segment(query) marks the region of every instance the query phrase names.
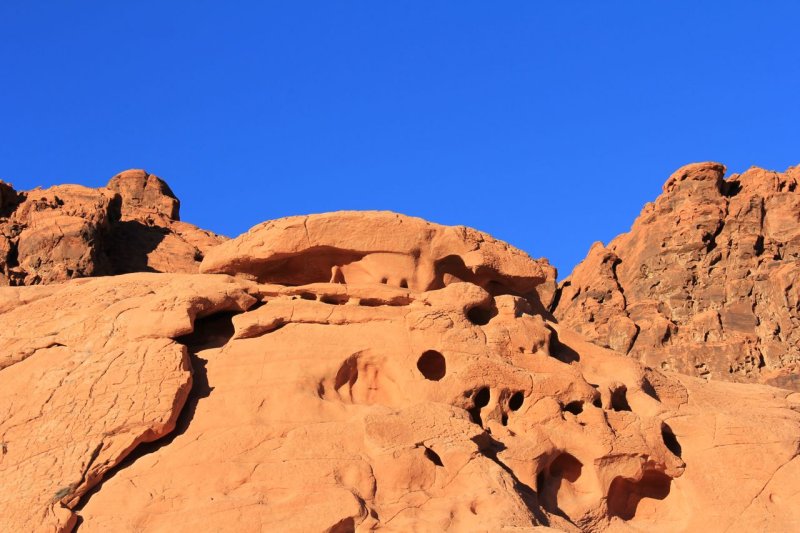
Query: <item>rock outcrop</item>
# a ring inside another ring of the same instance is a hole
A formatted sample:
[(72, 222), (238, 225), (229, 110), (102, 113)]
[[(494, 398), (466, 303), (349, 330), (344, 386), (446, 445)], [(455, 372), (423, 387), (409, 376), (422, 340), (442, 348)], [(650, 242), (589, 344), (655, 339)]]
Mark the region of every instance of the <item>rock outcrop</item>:
[(796, 167), (781, 173), (754, 168), (724, 180), (725, 166), (715, 163), (698, 163), (681, 168), (668, 179), (659, 198), (645, 207), (629, 233), (618, 236), (606, 246), (595, 242), (585, 260), (577, 266), (569, 278), (562, 283), (554, 313), (561, 325), (578, 331), (597, 344), (628, 354), (653, 367), (718, 380), (760, 382), (800, 391), (800, 295), (796, 281), (800, 272), (800, 168)]
[(31, 287), (0, 287), (0, 430), (3, 527), (13, 531), (137, 531), (525, 531), (791, 531), (800, 528), (800, 394), (767, 386), (721, 383), (650, 369), (633, 359), (590, 343), (545, 312), (555, 293), (551, 266), (473, 229), (444, 227), (392, 213), (346, 213), (287, 218), (264, 224), (207, 252), (199, 274), (132, 274)]
[(106, 188), (93, 189), (77, 185), (63, 185), (17, 193), (9, 184), (0, 181), (0, 285), (31, 285), (53, 283), (75, 278), (135, 272), (196, 272), (205, 251), (226, 239), (179, 221), (179, 202), (164, 181), (141, 170), (130, 170), (113, 177)]

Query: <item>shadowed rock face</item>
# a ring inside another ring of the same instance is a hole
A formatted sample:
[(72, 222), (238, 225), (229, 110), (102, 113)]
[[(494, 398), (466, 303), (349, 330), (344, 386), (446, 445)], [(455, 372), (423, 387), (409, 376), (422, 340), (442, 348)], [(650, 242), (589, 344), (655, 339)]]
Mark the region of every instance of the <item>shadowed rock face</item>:
[(754, 168), (724, 180), (725, 167), (716, 163), (698, 163), (681, 168), (668, 179), (659, 198), (644, 208), (629, 233), (620, 235), (605, 246), (596, 242), (585, 259), (561, 285), (554, 313), (562, 325), (580, 332), (595, 343), (633, 356), (649, 366), (712, 379), (767, 383), (800, 391), (800, 311), (797, 278), (800, 273), (800, 171), (796, 167), (780, 173)]
[(631, 358), (590, 343), (542, 310), (552, 303), (554, 272), (549, 265), (473, 229), (441, 226), (387, 212), (346, 213), (285, 218), (262, 225), (207, 252), (199, 274), (140, 273), (39, 286), (0, 288), (0, 480), (0, 515), (9, 530), (143, 531), (487, 531), (552, 529), (566, 531), (791, 531), (800, 524), (800, 508), (796, 504), (800, 474), (800, 397), (772, 387), (711, 382), (647, 368)]
[(178, 220), (179, 203), (165, 182), (141, 170), (130, 170), (113, 177), (107, 187), (93, 189), (76, 185), (64, 185), (18, 193), (8, 184), (0, 182), (0, 285), (32, 285), (62, 282), (68, 279), (133, 272), (196, 272), (205, 250), (222, 242), (224, 238)]

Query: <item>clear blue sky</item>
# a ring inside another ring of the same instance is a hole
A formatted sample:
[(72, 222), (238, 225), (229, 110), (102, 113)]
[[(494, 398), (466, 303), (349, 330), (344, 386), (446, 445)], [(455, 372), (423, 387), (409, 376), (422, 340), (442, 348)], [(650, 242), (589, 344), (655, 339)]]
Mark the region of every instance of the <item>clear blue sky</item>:
[(594, 240), (606, 241), (627, 229), (646, 201), (654, 200), (671, 171), (688, 162), (717, 159), (735, 173), (755, 165), (781, 170), (800, 162), (800, 2), (521, 2), (450, 1), (183, 2), (61, 1), (3, 2), (0, 8), (0, 177), (21, 189), (67, 182), (97, 186), (125, 168), (144, 168), (165, 178), (182, 201), (182, 219), (233, 237), (260, 221), (287, 215), (346, 209), (389, 209), (443, 223), (469, 225), (500, 237), (536, 256), (547, 256), (565, 277)]

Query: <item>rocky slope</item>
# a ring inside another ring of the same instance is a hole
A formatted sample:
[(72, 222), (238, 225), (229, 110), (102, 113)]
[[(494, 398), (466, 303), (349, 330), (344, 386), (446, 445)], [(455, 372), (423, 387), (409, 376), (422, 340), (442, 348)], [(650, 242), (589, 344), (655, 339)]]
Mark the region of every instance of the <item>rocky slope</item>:
[(113, 177), (105, 188), (93, 189), (77, 185), (63, 185), (17, 193), (9, 184), (0, 181), (0, 285), (30, 285), (59, 282), (74, 278), (146, 271), (155, 272), (196, 272), (205, 250), (221, 242), (225, 239), (179, 220), (179, 202), (164, 181), (141, 170), (129, 170)]
[(668, 179), (658, 199), (645, 207), (629, 233), (618, 236), (606, 246), (595, 242), (587, 257), (562, 284), (554, 314), (562, 325), (578, 331), (597, 344), (634, 356), (648, 366), (712, 379), (766, 383), (800, 391), (800, 288), (795, 282), (800, 274), (800, 166), (781, 173), (754, 168), (724, 180), (725, 166), (715, 163), (698, 163), (681, 168)]
[[(800, 528), (800, 393), (771, 387), (710, 381), (647, 367), (629, 357), (589, 342), (546, 311), (557, 303), (554, 268), (482, 233), (465, 227), (447, 227), (387, 212), (345, 212), (272, 220), (220, 245), (204, 248), (202, 262), (180, 255), (171, 262), (157, 245), (132, 269), (165, 270), (53, 282), (59, 262), (76, 257), (57, 245), (46, 249), (39, 270), (22, 270), (22, 260), (8, 270), (37, 285), (0, 287), (0, 460), (2, 530), (15, 531), (496, 531), (791, 531)], [(175, 231), (177, 203), (164, 184), (139, 173), (131, 188), (112, 184), (95, 194), (119, 202), (122, 213), (96, 225), (113, 233), (121, 221), (153, 218), (146, 226)], [(82, 243), (112, 264), (121, 259), (96, 243), (115, 243), (106, 235)], [(30, 195), (4, 194), (13, 218)], [(90, 208), (75, 216), (90, 224)]]

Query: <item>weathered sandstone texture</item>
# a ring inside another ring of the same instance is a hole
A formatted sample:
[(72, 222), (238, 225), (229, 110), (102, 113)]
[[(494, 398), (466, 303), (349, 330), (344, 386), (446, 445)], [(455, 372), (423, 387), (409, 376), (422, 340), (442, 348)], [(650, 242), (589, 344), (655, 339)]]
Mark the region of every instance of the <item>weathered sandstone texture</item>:
[[(0, 288), (0, 480), (0, 513), (3, 529), (14, 531), (324, 531), (338, 533), (357, 531), (797, 531), (800, 527), (800, 394), (771, 387), (716, 382), (648, 368), (635, 360), (586, 341), (544, 311), (554, 301), (555, 277), (552, 267), (476, 230), (438, 225), (386, 212), (348, 212), (273, 220), (206, 252), (199, 273), (138, 273), (37, 286)], [(154, 217), (171, 209), (165, 202)]]
[(571, 276), (561, 284), (554, 313), (561, 325), (581, 333), (593, 342), (633, 356), (648, 366), (712, 379), (765, 383), (800, 391), (800, 286), (796, 282), (800, 273), (800, 166), (781, 173), (754, 168), (724, 180), (725, 166), (715, 163), (700, 163), (682, 167), (669, 178), (656, 202), (647, 204), (629, 232), (617, 237), (606, 246), (595, 242), (585, 260), (577, 266)]
[(9, 184), (0, 181), (0, 285), (30, 285), (60, 282), (75, 278), (134, 272), (196, 272), (205, 250), (225, 239), (179, 220), (179, 202), (165, 182), (141, 170), (130, 170), (114, 176), (105, 188), (93, 189), (77, 185), (63, 185), (17, 193)]

